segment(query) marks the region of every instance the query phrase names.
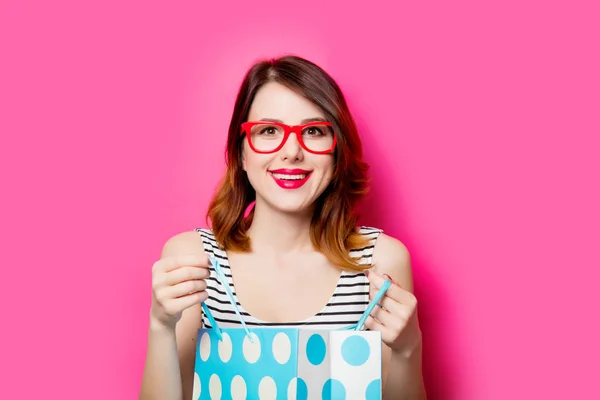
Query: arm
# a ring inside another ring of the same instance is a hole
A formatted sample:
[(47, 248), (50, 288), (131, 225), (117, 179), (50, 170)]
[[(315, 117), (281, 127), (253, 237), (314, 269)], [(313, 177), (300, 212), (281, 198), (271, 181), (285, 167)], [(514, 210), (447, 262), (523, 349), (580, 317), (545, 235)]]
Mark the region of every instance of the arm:
[[(174, 326), (162, 323), (151, 315), (148, 334), (148, 345), (139, 400), (187, 400), (192, 398), (196, 340), (197, 332), (201, 327), (201, 305), (197, 303), (183, 311), (179, 320)], [(169, 239), (163, 247), (161, 258), (202, 252), (203, 247), (199, 240), (198, 234), (192, 231), (178, 234)]]
[[(426, 399), (426, 395), (422, 373), (422, 347), (421, 334), (417, 319), (416, 304), (416, 299), (413, 294), (413, 282), (410, 255), (405, 245), (398, 240), (381, 233), (376, 243), (374, 251), (375, 264), (374, 269), (375, 274), (369, 274), (372, 290), (377, 290), (380, 280), (385, 273), (399, 287), (395, 287), (400, 295), (397, 299), (407, 310), (414, 306), (414, 312), (412, 316), (402, 315), (402, 310), (394, 316), (401, 317), (393, 320), (384, 328), (379, 322), (375, 323), (373, 319), (369, 318), (372, 330), (383, 330), (382, 335), (386, 339), (382, 345), (382, 369), (386, 375), (382, 377), (383, 393), (383, 399)], [(389, 312), (395, 311), (391, 306)], [(377, 314), (373, 314), (377, 319)]]

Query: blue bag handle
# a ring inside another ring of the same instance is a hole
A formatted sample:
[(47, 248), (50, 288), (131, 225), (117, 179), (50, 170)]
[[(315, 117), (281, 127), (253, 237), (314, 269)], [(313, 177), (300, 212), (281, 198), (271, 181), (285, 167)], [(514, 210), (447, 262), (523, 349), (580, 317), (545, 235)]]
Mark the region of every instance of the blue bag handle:
[(391, 283), (389, 280), (385, 280), (383, 284), (371, 301), (362, 315), (358, 322), (355, 324), (340, 328), (340, 330), (351, 330), (358, 331), (362, 330), (364, 324), (369, 316), (391, 285)]
[[(209, 261), (213, 266), (215, 270), (217, 277), (224, 288), (231, 304), (241, 323), (250, 341), (253, 343), (254, 341), (250, 331), (242, 317), (232, 292), (231, 288), (228, 283), (225, 275), (218, 261), (215, 257), (209, 257)], [(206, 304), (202, 301), (202, 308), (210, 323), (216, 331), (219, 340), (222, 340), (222, 331), (215, 320), (214, 317)]]

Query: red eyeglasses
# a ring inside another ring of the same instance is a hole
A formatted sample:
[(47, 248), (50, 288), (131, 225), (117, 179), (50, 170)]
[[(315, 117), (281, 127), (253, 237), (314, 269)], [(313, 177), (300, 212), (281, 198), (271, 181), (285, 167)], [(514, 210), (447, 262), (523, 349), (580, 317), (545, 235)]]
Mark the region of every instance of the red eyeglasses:
[(252, 150), (258, 153), (265, 154), (277, 152), (283, 147), (292, 133), (295, 133), (298, 140), (303, 149), (311, 153), (318, 154), (329, 154), (335, 149), (336, 143), (336, 138), (334, 133), (332, 123), (323, 121), (311, 122), (306, 124), (291, 126), (282, 123), (266, 121), (249, 121), (241, 124), (241, 135), (247, 134), (249, 144)]

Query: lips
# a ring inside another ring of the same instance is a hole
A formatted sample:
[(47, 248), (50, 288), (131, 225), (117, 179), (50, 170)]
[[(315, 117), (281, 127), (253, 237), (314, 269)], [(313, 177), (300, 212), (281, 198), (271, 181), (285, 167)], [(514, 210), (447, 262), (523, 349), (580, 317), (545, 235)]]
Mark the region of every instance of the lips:
[(278, 169), (274, 170), (270, 170), (270, 172), (276, 173), (287, 174), (307, 174), (311, 172), (313, 172), (312, 171), (300, 169)]
[(276, 170), (270, 170), (269, 172), (272, 177), (279, 186), (285, 189), (296, 189), (302, 186), (306, 183), (310, 176), (312, 171), (305, 170), (301, 169), (278, 169)]

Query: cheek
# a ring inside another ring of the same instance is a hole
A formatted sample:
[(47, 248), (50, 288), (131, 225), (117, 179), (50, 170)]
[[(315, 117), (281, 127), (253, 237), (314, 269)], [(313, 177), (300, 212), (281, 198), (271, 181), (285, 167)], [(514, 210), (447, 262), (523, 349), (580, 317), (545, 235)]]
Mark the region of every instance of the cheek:
[(334, 161), (333, 157), (329, 157), (323, 162), (322, 167), (323, 172), (324, 170), (324, 175), (328, 177), (329, 179), (333, 175), (334, 169)]
[(264, 172), (272, 157), (265, 155), (257, 154), (251, 151), (245, 151), (242, 162), (244, 170), (246, 171), (248, 175), (256, 175), (260, 174)]
[(260, 164), (261, 162), (260, 158), (261, 158), (259, 154), (254, 153), (249, 147), (248, 143), (244, 141), (244, 145), (242, 155), (242, 169), (248, 173), (253, 173)]

